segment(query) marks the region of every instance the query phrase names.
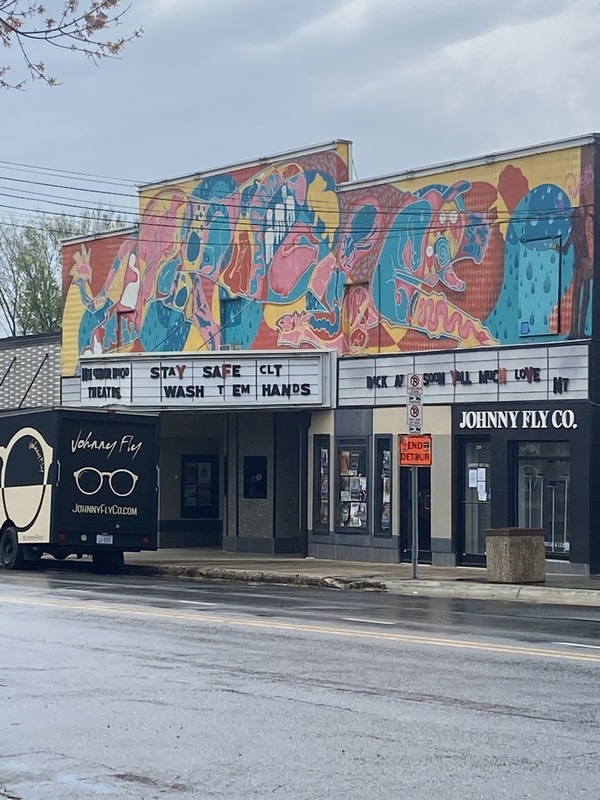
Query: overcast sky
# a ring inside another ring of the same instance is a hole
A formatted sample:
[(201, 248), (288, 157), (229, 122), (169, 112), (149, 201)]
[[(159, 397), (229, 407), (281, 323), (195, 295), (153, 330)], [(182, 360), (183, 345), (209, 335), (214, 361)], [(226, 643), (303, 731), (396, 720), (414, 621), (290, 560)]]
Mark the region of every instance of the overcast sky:
[[(165, 178), (335, 138), (352, 138), (356, 171), (359, 178), (600, 130), (600, 0), (269, 0), (134, 0), (124, 27), (144, 26), (144, 38), (131, 44), (119, 61), (105, 62), (98, 68), (74, 54), (43, 53), (49, 68), (63, 83), (54, 89), (36, 83), (23, 92), (0, 92), (0, 159), (145, 181)], [(17, 66), (17, 50), (2, 52), (1, 57)]]

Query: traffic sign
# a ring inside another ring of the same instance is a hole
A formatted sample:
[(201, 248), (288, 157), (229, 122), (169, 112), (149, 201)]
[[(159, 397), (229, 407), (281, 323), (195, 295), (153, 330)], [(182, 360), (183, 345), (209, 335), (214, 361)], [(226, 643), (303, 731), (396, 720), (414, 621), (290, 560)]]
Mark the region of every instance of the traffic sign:
[(415, 373), (410, 373), (407, 378), (407, 421), (409, 433), (420, 433), (422, 429), (422, 394), (423, 382), (422, 375)]
[(423, 378), (421, 374), (415, 373), (409, 373), (407, 377), (407, 385), (409, 393), (413, 393), (412, 392), (421, 394), (423, 387)]
[(417, 466), (430, 467), (432, 464), (432, 457), (431, 434), (423, 434), (421, 435), (401, 435), (399, 438), (399, 463), (401, 467), (419, 467)]

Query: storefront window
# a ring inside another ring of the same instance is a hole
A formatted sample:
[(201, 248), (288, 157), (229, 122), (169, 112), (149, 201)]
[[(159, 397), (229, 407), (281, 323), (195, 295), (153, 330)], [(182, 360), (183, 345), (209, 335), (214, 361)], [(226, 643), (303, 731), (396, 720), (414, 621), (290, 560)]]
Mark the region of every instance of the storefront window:
[(313, 505), (313, 529), (323, 531), (329, 531), (330, 480), (329, 475), (329, 436), (315, 436), (314, 441), (314, 455), (313, 468), (314, 482)]
[(570, 468), (570, 447), (568, 442), (520, 442), (517, 446), (517, 524), (521, 527), (544, 528), (546, 535), (546, 549), (551, 554), (567, 554), (570, 549), (569, 520)]
[(218, 492), (219, 478), (219, 468), (218, 455), (183, 455), (181, 459), (181, 518), (217, 518), (219, 514), (219, 496)]
[(337, 522), (340, 529), (367, 529), (368, 494), (367, 471), (367, 447), (366, 442), (354, 440), (337, 444), (338, 497)]
[(376, 443), (375, 514), (375, 529), (377, 533), (386, 534), (391, 534), (391, 501), (392, 469), (391, 462), (392, 436), (377, 437)]

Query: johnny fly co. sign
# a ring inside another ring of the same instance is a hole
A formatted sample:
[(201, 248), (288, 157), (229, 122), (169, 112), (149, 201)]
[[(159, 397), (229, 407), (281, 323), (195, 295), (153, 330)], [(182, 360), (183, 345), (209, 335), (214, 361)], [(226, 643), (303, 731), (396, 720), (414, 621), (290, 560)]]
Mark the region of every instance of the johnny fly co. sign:
[(225, 404), (237, 407), (283, 406), (328, 407), (333, 403), (334, 373), (334, 356), (330, 352), (314, 353), (303, 352), (290, 354), (236, 354), (235, 358), (227, 357), (222, 353), (199, 355), (175, 354), (164, 356), (160, 359), (138, 356), (126, 360), (106, 358), (82, 360), (79, 384), (80, 405), (119, 405), (147, 407), (209, 407), (222, 408)]
[(458, 425), (459, 429), (478, 430), (501, 429), (558, 429), (573, 430), (578, 427), (575, 412), (570, 409), (543, 410), (539, 409), (528, 409), (526, 410), (501, 410), (479, 411), (463, 411)]

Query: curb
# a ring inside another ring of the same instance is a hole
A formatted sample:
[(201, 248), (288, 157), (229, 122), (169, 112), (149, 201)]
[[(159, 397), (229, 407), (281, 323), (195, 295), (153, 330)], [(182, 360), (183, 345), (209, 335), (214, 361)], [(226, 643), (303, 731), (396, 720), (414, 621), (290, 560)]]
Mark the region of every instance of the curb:
[(391, 593), (403, 596), (439, 597), (461, 599), (476, 599), (488, 601), (523, 602), (535, 604), (554, 604), (595, 607), (600, 607), (600, 592), (595, 590), (529, 585), (503, 584), (464, 584), (453, 581), (438, 581), (405, 580), (401, 581), (388, 581), (385, 588)]
[(466, 583), (458, 581), (442, 581), (405, 579), (384, 581), (360, 578), (346, 578), (331, 576), (315, 576), (302, 573), (283, 573), (193, 566), (139, 565), (127, 565), (123, 570), (125, 574), (144, 575), (174, 579), (208, 580), (228, 582), (255, 583), (326, 588), (340, 590), (384, 591), (401, 596), (438, 597), (452, 599), (468, 599), (488, 601), (521, 602), (535, 604), (552, 604), (577, 606), (600, 607), (600, 591), (589, 589), (575, 589), (537, 585)]
[(315, 576), (299, 573), (283, 573), (196, 567), (171, 566), (129, 565), (124, 568), (123, 572), (127, 574), (142, 575), (151, 575), (157, 577), (238, 582), (246, 582), (300, 586), (307, 586), (345, 590), (386, 590), (385, 582), (362, 579), (346, 579), (338, 577)]

